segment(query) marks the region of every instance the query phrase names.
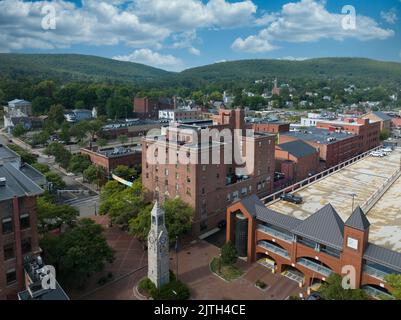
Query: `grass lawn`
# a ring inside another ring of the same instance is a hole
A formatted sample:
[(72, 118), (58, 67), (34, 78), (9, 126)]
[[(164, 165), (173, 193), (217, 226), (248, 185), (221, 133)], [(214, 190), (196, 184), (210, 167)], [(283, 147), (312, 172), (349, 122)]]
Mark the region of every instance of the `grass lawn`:
[(214, 257), (210, 264), (211, 271), (228, 281), (232, 281), (237, 279), (242, 276), (245, 273), (233, 265), (225, 265), (221, 264), (221, 267), (219, 271), (219, 262), (220, 258)]

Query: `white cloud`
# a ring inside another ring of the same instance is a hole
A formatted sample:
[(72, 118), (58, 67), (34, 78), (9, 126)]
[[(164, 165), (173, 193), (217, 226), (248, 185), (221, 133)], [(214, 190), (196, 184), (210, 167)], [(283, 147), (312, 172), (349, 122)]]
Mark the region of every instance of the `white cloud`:
[(199, 56), (201, 51), (193, 46), (193, 42), (197, 41), (198, 39), (197, 40), (196, 30), (190, 30), (192, 31), (188, 31), (177, 34), (174, 34), (172, 37), (173, 43), (172, 48), (180, 49), (185, 48), (187, 49), (189, 53)]
[(167, 70), (173, 70), (175, 71), (181, 69), (183, 66), (183, 62), (178, 58), (172, 55), (163, 55), (157, 52), (155, 52), (149, 49), (140, 49), (136, 50), (130, 54), (121, 56), (116, 56), (112, 58), (120, 61), (126, 61), (131, 62), (140, 63), (166, 69)]
[(236, 51), (255, 53), (266, 52), (275, 50), (277, 47), (271, 44), (270, 41), (259, 36), (250, 36), (245, 39), (239, 38), (236, 39), (232, 45), (232, 49)]
[(232, 3), (222, 0), (210, 0), (206, 3), (200, 0), (135, 0), (133, 6), (140, 17), (146, 17), (146, 20), (169, 28), (175, 31), (184, 31), (182, 30), (204, 27), (210, 27), (225, 28), (236, 27), (249, 23), (252, 19), (257, 10), (257, 6), (253, 2), (248, 0)]
[(253, 35), (246, 38), (239, 38), (234, 41), (232, 48), (237, 51), (254, 52), (265, 52), (273, 50), (277, 48), (273, 43), (277, 41), (298, 42), (312, 42), (324, 39), (331, 39), (339, 41), (346, 39), (368, 40), (375, 39), (386, 39), (394, 35), (394, 31), (390, 29), (384, 29), (380, 27), (376, 21), (369, 17), (358, 15), (356, 19), (356, 28), (352, 29), (343, 28), (342, 23), (345, 15), (338, 13), (330, 13), (325, 7), (325, 2), (310, 0), (300, 0), (302, 1), (288, 3), (283, 6), (281, 11), (274, 16), (274, 20), (268, 24), (266, 28), (260, 31), (257, 35)]
[(194, 47), (190, 47), (189, 49), (188, 47), (188, 51), (192, 54), (198, 56), (202, 55), (201, 54), (200, 50)]
[[(199, 0), (99, 0), (82, 0), (82, 6), (77, 6), (73, 3), (66, 0), (44, 1), (0, 0), (0, 51), (12, 51), (26, 48), (43, 49), (64, 48), (75, 44), (96, 45), (114, 45), (121, 44), (136, 48), (160, 48), (162, 43), (172, 35), (202, 28), (227, 28), (236, 27), (247, 23), (252, 20), (257, 8), (251, 1), (245, 0), (233, 3), (223, 0), (210, 0), (206, 2)], [(40, 25), (44, 16), (41, 12), (43, 5), (53, 5), (56, 11), (56, 19), (57, 25), (55, 30), (43, 30)], [(186, 47), (193, 55), (201, 52), (191, 43), (187, 43)]]
[(310, 59), (306, 57), (299, 57), (287, 56), (285, 57), (280, 58), (277, 60), (281, 60), (296, 61), (304, 61)]
[(387, 23), (392, 24), (396, 24), (394, 23), (398, 20), (397, 13), (397, 12), (395, 8), (393, 8), (388, 11), (381, 11), (381, 14), (380, 12), (382, 19), (384, 19)]

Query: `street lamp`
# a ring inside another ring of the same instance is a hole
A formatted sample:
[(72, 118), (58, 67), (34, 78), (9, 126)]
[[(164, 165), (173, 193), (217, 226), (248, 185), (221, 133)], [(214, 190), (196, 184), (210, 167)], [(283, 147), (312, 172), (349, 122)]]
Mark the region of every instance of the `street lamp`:
[(352, 198), (352, 210), (351, 215), (354, 211), (354, 200), (357, 195), (358, 194), (353, 193), (351, 194)]

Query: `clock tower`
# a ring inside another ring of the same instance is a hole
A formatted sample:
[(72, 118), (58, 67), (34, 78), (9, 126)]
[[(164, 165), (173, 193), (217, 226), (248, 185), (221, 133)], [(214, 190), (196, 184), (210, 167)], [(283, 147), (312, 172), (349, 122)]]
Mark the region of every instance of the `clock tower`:
[(151, 212), (151, 228), (148, 237), (148, 277), (156, 286), (158, 288), (169, 282), (169, 242), (168, 233), (165, 224), (165, 214), (157, 199)]

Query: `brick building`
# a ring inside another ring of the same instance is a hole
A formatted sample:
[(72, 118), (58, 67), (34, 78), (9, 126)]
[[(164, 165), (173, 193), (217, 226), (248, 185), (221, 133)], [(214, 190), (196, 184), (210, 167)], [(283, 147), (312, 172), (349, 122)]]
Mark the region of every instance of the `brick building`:
[(290, 129), (290, 125), (289, 123), (275, 122), (257, 122), (259, 123), (254, 123), (253, 122), (252, 127), (256, 132), (267, 133), (272, 133), (276, 134), (279, 133), (288, 132)]
[(377, 111), (375, 112), (371, 112), (361, 117), (363, 119), (368, 119), (372, 122), (379, 122), (380, 124), (380, 129), (381, 131), (385, 130), (389, 132), (390, 132), (391, 128), (391, 117), (384, 113), (384, 112)]
[[(179, 197), (194, 208), (195, 214), (193, 221), (192, 233), (197, 236), (217, 227), (218, 223), (225, 218), (225, 212), (228, 205), (239, 199), (251, 194), (266, 195), (272, 192), (274, 169), (274, 136), (265, 134), (257, 134), (249, 136), (242, 135), (236, 142), (232, 136), (235, 128), (243, 132), (245, 126), (243, 110), (227, 110), (221, 109), (218, 115), (214, 115), (212, 124), (202, 121), (198, 124), (194, 122), (190, 124), (177, 124), (168, 128), (165, 136), (157, 136), (144, 138), (143, 142), (142, 163), (142, 179), (144, 187), (149, 190), (158, 192), (162, 199)], [(246, 154), (252, 155), (253, 170), (249, 173), (243, 170), (243, 164), (237, 164), (236, 161), (228, 162), (226, 156), (233, 158), (235, 144)], [(177, 155), (181, 155), (192, 160), (187, 163), (163, 160), (167, 157), (177, 159)], [(200, 139), (206, 129), (215, 131), (205, 141)], [(158, 160), (151, 162), (149, 157), (154, 157)], [(207, 156), (210, 161), (203, 161)], [(230, 137), (224, 136), (230, 132)]]
[(357, 207), (345, 222), (329, 203), (303, 220), (290, 215), (277, 212), (268, 208), (259, 200), (257, 196), (253, 195), (235, 203), (227, 209), (227, 240), (235, 244), (240, 255), (247, 258), (248, 262), (258, 261), (271, 271), (287, 275), (304, 286), (310, 287), (317, 282), (324, 282), (332, 273), (343, 274), (355, 270), (355, 288), (365, 288), (369, 293), (391, 297), (388, 292), (390, 288), (384, 279), (386, 274), (401, 274), (401, 253), (386, 248), (375, 244), (369, 241), (370, 223), (361, 208)]
[(133, 123), (117, 123), (111, 124), (104, 126), (101, 130), (97, 135), (97, 136), (108, 139), (115, 139), (119, 136), (124, 135), (128, 137), (133, 137), (144, 136), (149, 130), (154, 129), (160, 129), (161, 125), (160, 122), (151, 120), (140, 120)]
[(147, 97), (141, 98), (135, 97), (133, 101), (133, 110), (135, 116), (141, 119), (158, 119), (159, 114), (159, 110), (174, 109), (174, 103), (172, 99), (166, 98), (151, 98)]
[(38, 240), (36, 208), (36, 197), (44, 192), (38, 185), (33, 182), (10, 162), (4, 162), (0, 167), (0, 217), (1, 221), (0, 228), (0, 299), (15, 298), (17, 293), (23, 289), (25, 285), (23, 267), (25, 256), (37, 253), (40, 251)]
[(343, 132), (332, 132), (326, 129), (321, 129), (313, 127), (309, 127), (305, 130), (297, 131), (292, 131), (285, 133), (279, 135), (279, 143), (281, 144), (289, 142), (301, 140), (315, 148), (319, 153), (320, 159), (322, 163), (322, 169), (331, 167), (355, 156), (362, 152), (359, 147), (359, 137), (355, 134), (350, 134)]
[(89, 156), (91, 161), (94, 165), (102, 167), (109, 173), (119, 165), (124, 165), (130, 167), (136, 167), (142, 164), (142, 150), (137, 148), (128, 148), (124, 147), (112, 148), (108, 148), (99, 150), (95, 146), (92, 150), (84, 148), (80, 149), (81, 154)]
[(321, 121), (317, 123), (316, 128), (322, 128), (327, 129), (332, 132), (345, 132), (350, 134), (354, 134), (358, 135), (358, 153), (362, 153), (370, 150), (380, 145), (380, 122), (373, 122), (368, 119), (346, 119), (343, 121)]
[(286, 179), (295, 182), (300, 181), (319, 172), (320, 168), (319, 152), (312, 146), (301, 140), (293, 141), (277, 145), (275, 151), (275, 155), (276, 171), (284, 173)]
[(380, 122), (372, 122), (368, 119), (348, 119), (345, 121), (323, 121), (317, 122), (316, 127), (308, 127), (302, 130), (286, 132), (279, 135), (279, 143), (283, 143), (298, 140), (302, 140), (314, 147), (319, 151), (321, 160), (324, 167), (328, 168), (347, 160), (357, 155), (368, 151), (380, 145)]

